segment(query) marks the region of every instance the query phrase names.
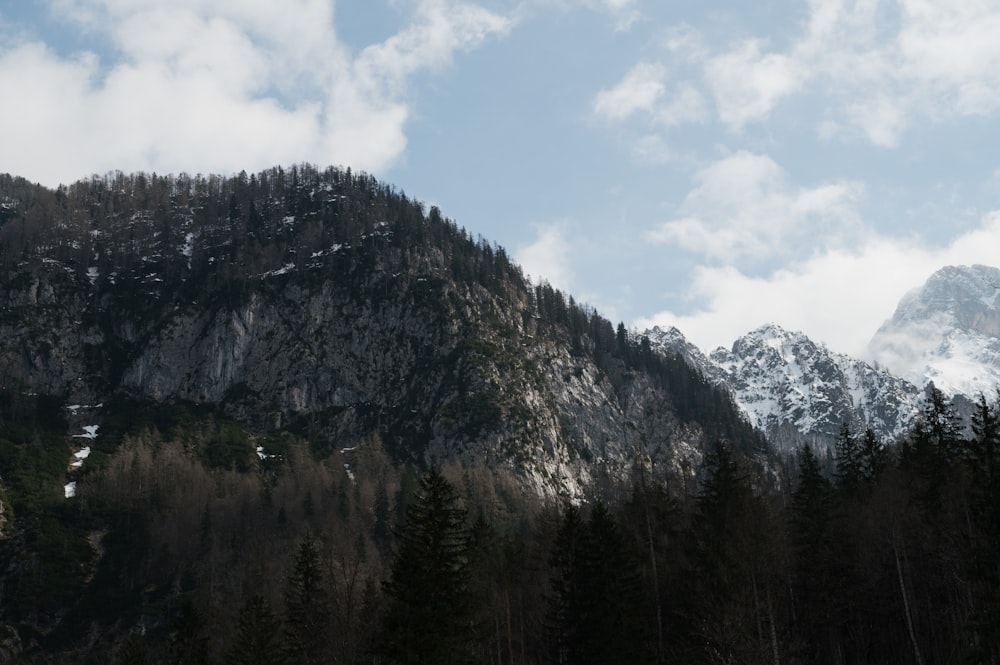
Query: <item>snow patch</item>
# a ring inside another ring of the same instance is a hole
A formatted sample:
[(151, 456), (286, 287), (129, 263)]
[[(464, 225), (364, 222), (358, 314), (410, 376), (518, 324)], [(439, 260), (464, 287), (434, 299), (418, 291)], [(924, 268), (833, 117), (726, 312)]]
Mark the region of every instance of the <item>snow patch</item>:
[(265, 278), (282, 275), (286, 274), (295, 268), (295, 264), (290, 262), (290, 263), (285, 264), (282, 268), (266, 272), (261, 275), (261, 278)]
[(75, 458), (73, 462), (71, 462), (70, 467), (78, 469), (81, 468), (84, 462), (91, 454), (91, 450), (90, 446), (86, 446), (73, 454), (74, 459)]

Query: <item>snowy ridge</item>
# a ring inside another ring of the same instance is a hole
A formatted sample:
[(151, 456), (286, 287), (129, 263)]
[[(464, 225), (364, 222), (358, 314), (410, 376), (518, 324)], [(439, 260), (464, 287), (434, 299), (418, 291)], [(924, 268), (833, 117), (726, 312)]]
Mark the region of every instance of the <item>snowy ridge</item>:
[(1000, 384), (1000, 269), (975, 264), (971, 266), (948, 266), (934, 273), (925, 284), (904, 296), (892, 317), (882, 325), (870, 343), (870, 355), (896, 374), (922, 386), (931, 381), (946, 394), (974, 397), (979, 394), (992, 395)]
[(706, 356), (687, 341), (679, 331), (655, 328), (647, 333), (654, 346), (664, 351), (678, 353), (710, 380), (728, 389), (737, 405), (752, 423), (763, 431), (778, 448), (791, 449), (807, 442), (819, 446), (830, 445), (846, 421), (856, 432), (869, 427), (883, 440), (895, 440), (906, 431), (918, 409), (922, 394), (915, 385), (859, 360), (833, 352), (815, 343), (802, 333), (789, 332), (774, 324), (767, 324), (736, 340), (731, 349), (720, 348)]

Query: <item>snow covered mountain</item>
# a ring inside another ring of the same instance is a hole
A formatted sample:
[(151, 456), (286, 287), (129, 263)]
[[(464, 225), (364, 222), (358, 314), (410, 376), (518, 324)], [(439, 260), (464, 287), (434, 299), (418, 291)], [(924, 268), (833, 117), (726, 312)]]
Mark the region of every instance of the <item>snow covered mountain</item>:
[(894, 440), (906, 431), (921, 402), (922, 392), (913, 384), (847, 355), (832, 352), (801, 333), (788, 331), (769, 323), (736, 340), (731, 349), (720, 348), (706, 356), (676, 330), (655, 328), (646, 333), (655, 348), (679, 354), (711, 381), (728, 389), (750, 422), (761, 429), (778, 448), (791, 449), (807, 442), (819, 448), (831, 445), (845, 421), (856, 431), (871, 428), (882, 440)]
[(788, 449), (807, 441), (815, 445), (829, 445), (847, 421), (855, 432), (869, 427), (883, 440), (891, 441), (905, 433), (922, 404), (929, 382), (952, 398), (957, 410), (967, 418), (972, 401), (980, 392), (990, 397), (1000, 386), (1000, 269), (981, 265), (944, 267), (933, 274), (925, 284), (904, 296), (892, 317), (879, 328), (869, 346), (873, 364), (828, 350), (801, 333), (787, 331), (774, 324), (765, 325), (736, 340), (731, 349), (719, 348), (707, 356), (674, 328), (654, 328), (645, 333), (656, 349), (678, 354), (713, 383), (727, 388), (749, 421), (762, 430), (776, 447)]
[(963, 394), (973, 398), (980, 393), (991, 395), (1000, 384), (1000, 269), (983, 265), (944, 267), (933, 274), (923, 285), (904, 296), (892, 317), (881, 326), (870, 343), (871, 356), (895, 374), (921, 386), (930, 381), (948, 395)]

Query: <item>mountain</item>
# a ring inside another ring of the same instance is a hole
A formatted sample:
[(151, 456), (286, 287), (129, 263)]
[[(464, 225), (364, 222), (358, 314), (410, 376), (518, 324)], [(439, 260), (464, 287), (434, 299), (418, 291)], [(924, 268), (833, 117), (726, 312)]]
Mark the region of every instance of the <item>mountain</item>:
[(963, 395), (973, 398), (981, 392), (990, 397), (1000, 384), (1000, 270), (987, 266), (946, 266), (932, 274), (925, 283), (902, 298), (894, 314), (879, 329), (870, 343), (870, 355), (895, 374), (921, 386), (932, 381), (937, 388), (949, 395)]
[[(376, 435), (395, 459), (420, 466), (455, 461), (506, 470), (539, 494), (581, 496), (604, 481), (625, 481), (638, 463), (678, 471), (696, 465), (706, 441), (723, 436), (747, 450), (763, 450), (764, 440), (742, 421), (727, 396), (678, 359), (658, 354), (547, 284), (531, 285), (501, 248), (472, 238), (449, 219), (368, 176), (340, 170), (299, 166), (228, 178), (111, 174), (51, 190), (6, 175), (0, 180), (0, 382), (8, 395), (41, 395), (61, 403), (69, 436), (86, 426), (109, 442), (142, 412), (160, 404), (209, 408), (255, 433), (292, 432), (327, 450), (353, 450)], [(232, 462), (245, 466), (248, 450)]]
[(831, 351), (798, 332), (790, 332), (769, 323), (736, 340), (731, 349), (719, 348), (707, 356), (688, 342), (676, 329), (664, 330), (656, 328), (646, 333), (657, 347), (679, 354), (711, 381), (726, 388), (752, 424), (763, 431), (778, 449), (792, 450), (806, 443), (821, 448), (831, 446), (845, 422), (856, 432), (869, 428), (882, 440), (893, 441), (905, 433), (919, 408), (923, 393), (914, 385), (859, 360)]

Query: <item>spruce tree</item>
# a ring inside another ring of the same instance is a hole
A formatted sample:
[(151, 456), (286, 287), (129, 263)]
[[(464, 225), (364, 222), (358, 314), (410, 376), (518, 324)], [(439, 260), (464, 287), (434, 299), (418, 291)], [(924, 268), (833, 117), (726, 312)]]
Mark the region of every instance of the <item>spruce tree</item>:
[(578, 620), (575, 664), (609, 665), (613, 663), (641, 663), (648, 654), (648, 631), (643, 630), (647, 625), (641, 618), (643, 601), (637, 563), (625, 540), (615, 519), (602, 503), (597, 503), (592, 510), (584, 532), (583, 545), (578, 555), (579, 578), (576, 601)]
[(240, 611), (234, 641), (227, 660), (230, 665), (282, 665), (286, 662), (280, 622), (273, 612), (270, 605), (262, 595), (256, 594), (247, 599)]
[(789, 522), (793, 561), (795, 611), (800, 633), (806, 638), (804, 648), (813, 663), (829, 662), (835, 632), (834, 599), (830, 594), (841, 578), (837, 558), (836, 536), (833, 528), (834, 516), (833, 488), (822, 473), (819, 462), (808, 445), (801, 450), (798, 483), (793, 491)]
[(970, 579), (974, 604), (971, 626), (973, 637), (968, 655), (969, 662), (1000, 663), (1000, 393), (996, 402), (990, 405), (982, 394), (978, 399), (972, 419), (973, 436), (966, 444), (966, 459), (969, 471), (969, 511), (971, 518), (971, 529), (968, 575)]
[(314, 663), (323, 662), (332, 640), (330, 633), (332, 612), (330, 594), (324, 575), (319, 551), (315, 541), (311, 535), (307, 535), (300, 544), (287, 585), (285, 598), (286, 606), (285, 625), (286, 647), (289, 658), (295, 663)]
[(417, 495), (408, 507), (406, 519), (398, 535), (398, 546), (391, 563), (390, 576), (383, 586), (389, 601), (384, 627), (383, 649), (392, 662), (425, 665), (474, 663), (474, 617), (468, 578), (469, 540), (466, 524), (466, 514), (456, 489), (433, 467), (422, 480)]
[(644, 599), (638, 574), (638, 565), (615, 519), (602, 503), (596, 503), (587, 521), (583, 522), (576, 507), (569, 505), (565, 508), (550, 559), (552, 594), (549, 599), (548, 620), (550, 661), (554, 663), (578, 665), (643, 662), (650, 654), (647, 625), (641, 616)]
[(848, 495), (853, 495), (858, 489), (862, 480), (863, 470), (862, 452), (861, 445), (857, 438), (853, 433), (848, 423), (843, 422), (835, 444), (835, 457), (837, 488)]
[(550, 662), (560, 665), (571, 664), (577, 637), (575, 627), (578, 622), (576, 602), (578, 578), (578, 561), (582, 544), (584, 526), (577, 507), (571, 504), (567, 504), (561, 514), (558, 528), (549, 561), (551, 592), (549, 596), (546, 620), (546, 633)]

